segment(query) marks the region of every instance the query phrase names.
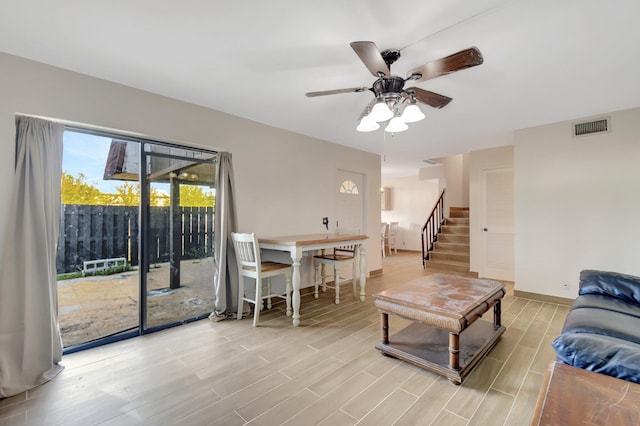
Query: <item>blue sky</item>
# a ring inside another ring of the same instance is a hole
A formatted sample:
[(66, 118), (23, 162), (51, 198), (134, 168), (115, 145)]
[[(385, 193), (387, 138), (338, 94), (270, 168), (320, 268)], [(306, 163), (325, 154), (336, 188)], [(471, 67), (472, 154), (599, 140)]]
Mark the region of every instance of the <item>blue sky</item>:
[(64, 136), (63, 161), (62, 169), (76, 178), (80, 172), (85, 174), (87, 183), (95, 186), (105, 193), (116, 193), (115, 187), (124, 183), (116, 180), (111, 180), (107, 181), (103, 180), (104, 170), (111, 142), (111, 138), (104, 137), (69, 131), (65, 131)]
[[(117, 193), (116, 187), (121, 185), (125, 182), (118, 180), (103, 180), (104, 170), (112, 138), (70, 131), (65, 131), (64, 135), (63, 152), (63, 162), (62, 167), (64, 171), (76, 177), (81, 173), (85, 175), (87, 183), (98, 188), (102, 193)], [(153, 182), (154, 188), (168, 193), (169, 185), (165, 183)], [(203, 187), (205, 192), (213, 190), (207, 186)]]

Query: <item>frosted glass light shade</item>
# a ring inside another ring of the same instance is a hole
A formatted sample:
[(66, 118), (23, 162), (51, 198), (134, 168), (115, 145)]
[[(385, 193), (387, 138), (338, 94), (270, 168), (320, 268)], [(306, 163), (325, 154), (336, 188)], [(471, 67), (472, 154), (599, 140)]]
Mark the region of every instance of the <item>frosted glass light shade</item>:
[(369, 115), (370, 118), (377, 122), (385, 121), (393, 117), (393, 113), (384, 101), (376, 103), (373, 107)]
[(405, 123), (411, 123), (419, 121), (425, 118), (425, 116), (416, 104), (409, 104), (404, 110), (401, 117)]
[(380, 128), (380, 125), (374, 120), (369, 116), (364, 116), (357, 127), (356, 130), (360, 132), (367, 132), (374, 131)]
[(408, 128), (407, 124), (399, 117), (397, 116), (391, 119), (389, 123), (385, 128), (385, 131), (395, 133), (407, 130)]

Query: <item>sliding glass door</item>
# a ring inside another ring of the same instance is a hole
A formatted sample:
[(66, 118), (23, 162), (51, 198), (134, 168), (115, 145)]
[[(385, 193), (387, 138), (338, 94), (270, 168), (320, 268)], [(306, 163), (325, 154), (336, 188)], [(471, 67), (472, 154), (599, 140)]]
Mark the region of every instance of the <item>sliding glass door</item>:
[[(139, 248), (138, 244), (139, 210), (139, 196), (135, 193), (137, 174), (129, 174), (126, 181), (118, 170), (117, 160), (124, 161), (126, 156), (128, 169), (138, 169), (139, 143), (117, 141), (112, 137), (67, 130), (64, 135), (63, 168), (61, 191), (61, 218), (56, 262), (58, 290), (58, 319), (64, 348), (80, 346), (126, 334), (137, 334), (139, 322)], [(124, 150), (128, 146), (128, 157)]]
[(192, 150), (180, 147), (170, 147), (145, 143), (141, 152), (146, 172), (141, 178), (144, 225), (142, 239), (144, 246), (141, 280), (144, 284), (141, 295), (142, 304), (141, 319), (143, 330), (153, 330), (208, 315), (213, 309), (213, 235), (214, 191), (216, 169), (215, 154)]
[(213, 310), (213, 247), (217, 153), (75, 129), (65, 132), (63, 162), (61, 229), (57, 255), (59, 320), (65, 353), (144, 333), (204, 317)]

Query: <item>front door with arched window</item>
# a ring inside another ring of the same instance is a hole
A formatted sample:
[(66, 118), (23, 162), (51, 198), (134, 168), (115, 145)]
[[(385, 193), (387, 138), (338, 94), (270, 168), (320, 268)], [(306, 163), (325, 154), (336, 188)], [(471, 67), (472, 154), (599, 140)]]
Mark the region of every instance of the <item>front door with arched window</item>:
[(365, 234), (364, 223), (364, 176), (361, 174), (347, 171), (337, 170), (334, 188), (335, 206), (335, 221), (332, 221), (332, 225), (337, 232), (342, 229), (358, 230), (358, 233)]

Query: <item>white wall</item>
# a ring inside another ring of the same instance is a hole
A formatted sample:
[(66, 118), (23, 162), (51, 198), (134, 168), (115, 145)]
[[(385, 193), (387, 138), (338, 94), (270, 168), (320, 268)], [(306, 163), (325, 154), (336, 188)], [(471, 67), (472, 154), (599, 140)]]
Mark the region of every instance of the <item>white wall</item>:
[[(0, 199), (8, 200), (10, 196), (15, 146), (15, 113), (23, 113), (61, 119), (150, 136), (154, 138), (230, 152), (233, 156), (238, 209), (239, 230), (252, 231), (264, 236), (287, 235), (323, 232), (321, 221), (322, 216), (333, 217), (333, 196), (334, 170), (341, 169), (365, 174), (365, 195), (366, 209), (365, 232), (372, 237), (368, 247), (368, 271), (382, 268), (379, 246), (380, 176), (380, 160), (379, 156), (278, 129), (202, 107), (0, 53), (0, 94), (0, 140), (4, 151), (0, 159)], [(0, 205), (0, 239), (5, 234), (7, 205)]]
[(435, 180), (438, 185), (438, 195), (446, 188), (445, 169), (443, 164), (436, 165), (427, 167), (423, 167), (418, 170), (418, 180)]
[(438, 180), (421, 180), (417, 177), (403, 177), (401, 178), (384, 178), (382, 186), (391, 188), (391, 202), (392, 210), (382, 211), (381, 218), (383, 222), (390, 222), (395, 221), (399, 222), (398, 234), (396, 238), (396, 246), (401, 249), (421, 251), (420, 231), (439, 196)]
[(424, 180), (437, 179), (439, 186), (439, 193), (446, 188), (445, 205), (445, 215), (448, 216), (450, 206), (457, 207), (469, 207), (469, 186), (468, 163), (469, 159), (468, 154), (461, 154), (433, 159), (441, 164), (436, 166), (424, 167), (419, 169), (419, 179)]
[[(578, 273), (584, 269), (600, 269), (640, 275), (640, 108), (606, 114), (612, 117), (612, 132), (573, 138), (570, 124), (581, 119), (521, 130), (515, 132), (515, 217), (516, 237), (515, 260), (515, 286), (516, 290), (569, 298), (577, 296)], [(563, 289), (564, 282), (570, 285), (568, 290)]]
[(503, 147), (483, 150), (471, 152), (468, 156), (468, 174), (469, 180), (468, 191), (469, 195), (470, 237), (470, 270), (476, 272), (481, 271), (481, 264), (484, 254), (483, 238), (481, 229), (483, 224), (481, 224), (483, 203), (482, 184), (482, 171), (487, 170), (509, 167), (513, 167), (514, 163), (513, 154), (514, 150), (512, 145)]
[(434, 159), (444, 165), (444, 176), (446, 184), (445, 209), (447, 217), (449, 213), (449, 207), (469, 207), (468, 188), (468, 175), (464, 171), (467, 166), (466, 155), (460, 154), (446, 157)]

